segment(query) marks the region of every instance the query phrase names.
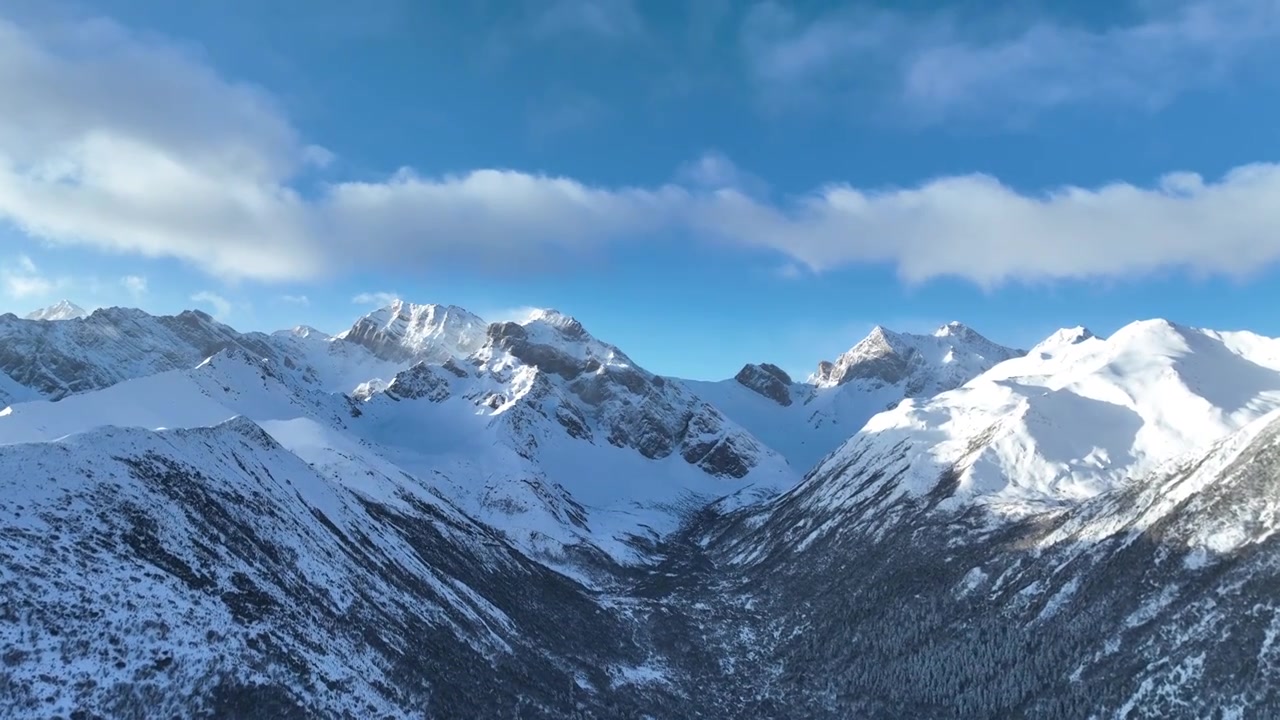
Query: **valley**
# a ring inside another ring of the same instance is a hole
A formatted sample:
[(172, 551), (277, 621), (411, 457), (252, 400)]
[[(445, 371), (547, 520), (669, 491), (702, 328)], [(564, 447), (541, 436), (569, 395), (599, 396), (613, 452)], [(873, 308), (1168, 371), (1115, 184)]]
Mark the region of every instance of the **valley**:
[(0, 392), (0, 588), (0, 700), (20, 717), (549, 717), (717, 718), (1258, 716), (1275, 709), (1275, 529), (1280, 520), (1280, 340), (1197, 329), (1162, 321), (1139, 321), (1106, 338), (1067, 328), (1025, 352), (996, 345), (956, 322), (923, 336), (878, 329), (802, 383), (764, 362), (716, 384), (653, 375), (565, 314), (539, 310), (522, 323), (487, 323), (461, 308), (395, 302), (333, 337), (310, 328), (244, 335), (197, 311), (166, 318), (118, 308), (51, 320), (0, 316)]

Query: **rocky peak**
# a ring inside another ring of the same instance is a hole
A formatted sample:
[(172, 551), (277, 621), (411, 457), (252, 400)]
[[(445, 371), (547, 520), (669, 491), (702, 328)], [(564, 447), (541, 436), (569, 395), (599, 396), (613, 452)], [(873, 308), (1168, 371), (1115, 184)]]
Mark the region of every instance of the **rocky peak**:
[(350, 329), (339, 335), (340, 339), (364, 346), (380, 358), (394, 362), (421, 361), (439, 362), (452, 358), (469, 356), (484, 344), (487, 325), (484, 320), (462, 308), (450, 305), (418, 305), (399, 300), (359, 319)]
[(124, 380), (176, 369), (190, 369), (227, 347), (240, 346), (258, 358), (277, 356), (263, 335), (237, 333), (201, 311), (188, 311), (172, 316), (151, 316), (142, 310), (114, 307), (99, 309), (85, 318), (69, 322), (55, 322), (20, 320), (11, 316), (0, 318), (0, 370), (19, 383), (51, 398), (59, 399), (68, 395), (103, 388)]
[(929, 335), (899, 333), (877, 326), (863, 339), (834, 362), (822, 361), (808, 382), (821, 388), (836, 387), (855, 381), (876, 386), (903, 385), (906, 397), (938, 392), (956, 387), (1000, 362), (1023, 354), (1019, 351), (996, 344), (960, 322), (950, 322)]
[(788, 374), (775, 365), (768, 363), (745, 365), (735, 377), (737, 382), (747, 388), (783, 406), (790, 406), (793, 402), (790, 392), (792, 380)]
[(811, 381), (820, 387), (835, 387), (857, 379), (877, 380), (887, 384), (901, 382), (908, 370), (908, 360), (915, 350), (906, 337), (877, 325), (870, 333), (834, 362), (821, 362)]
[[(731, 424), (720, 412), (688, 391), (683, 384), (670, 382), (633, 364), (617, 347), (594, 338), (575, 318), (553, 311), (537, 311), (523, 322), (494, 323), (487, 328), (488, 342), (474, 357), (483, 373), (499, 378), (523, 376), (526, 390), (504, 406), (501, 419), (517, 437), (525, 438), (533, 426), (553, 417), (571, 437), (590, 442), (607, 442), (614, 446), (632, 448), (648, 459), (661, 459), (675, 454), (713, 476), (741, 478), (758, 465), (764, 452), (744, 431)], [(760, 372), (778, 382), (787, 375), (773, 365)], [(538, 371), (532, 378), (520, 371), (529, 368)], [(531, 452), (536, 452), (536, 442), (523, 442)]]
[(490, 358), (505, 353), (525, 364), (569, 380), (574, 380), (584, 374), (606, 371), (612, 377), (629, 377), (637, 373), (630, 359), (615, 346), (597, 340), (574, 318), (552, 310), (539, 310), (521, 323), (512, 322), (494, 323), (488, 327), (487, 353), (480, 353)]
[(385, 389), (387, 395), (396, 399), (426, 399), (432, 402), (440, 402), (450, 397), (450, 386), (447, 378), (426, 363), (419, 363), (406, 370), (398, 373)]
[(521, 325), (528, 326), (545, 326), (553, 329), (564, 337), (571, 339), (583, 339), (589, 336), (582, 324), (576, 318), (552, 309), (540, 309), (533, 312)]

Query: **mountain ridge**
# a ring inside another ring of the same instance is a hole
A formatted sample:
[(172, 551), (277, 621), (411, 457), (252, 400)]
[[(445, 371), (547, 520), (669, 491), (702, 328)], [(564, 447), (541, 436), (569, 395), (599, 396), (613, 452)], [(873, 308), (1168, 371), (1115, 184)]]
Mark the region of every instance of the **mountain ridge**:
[(774, 364), (748, 364), (731, 380), (713, 382), (685, 381), (695, 391), (705, 396), (735, 420), (781, 452), (797, 470), (804, 473), (877, 414), (909, 397), (926, 396), (956, 387), (1003, 361), (1018, 356), (1022, 351), (1000, 346), (960, 323), (952, 322), (927, 335), (897, 333), (878, 325), (834, 362), (823, 361), (805, 382), (797, 382)]
[[(1135, 321), (1107, 338), (1065, 327), (1024, 353), (996, 346), (958, 322), (919, 337), (879, 328), (831, 365), (823, 386), (797, 381), (774, 364), (747, 365), (731, 380), (705, 384), (654, 375), (566, 314), (542, 310), (517, 323), (487, 323), (457, 307), (397, 304), (356, 320), (353, 340), (302, 327), (270, 334), (236, 332), (200, 312), (160, 318), (118, 308), (59, 323), (0, 319), (0, 367), (47, 389), (45, 393), (10, 378), (0, 425), (0, 588), (17, 613), (0, 614), (0, 641), (11, 648), (0, 671), (0, 700), (22, 716), (167, 714), (242, 717), (469, 715), (540, 717), (923, 717), (1269, 715), (1280, 706), (1280, 651), (1274, 650), (1280, 474), (1280, 339), (1198, 329), (1162, 320)], [(800, 426), (822, 430), (801, 440), (839, 439), (807, 468), (774, 443)], [(735, 418), (776, 420), (762, 433)]]

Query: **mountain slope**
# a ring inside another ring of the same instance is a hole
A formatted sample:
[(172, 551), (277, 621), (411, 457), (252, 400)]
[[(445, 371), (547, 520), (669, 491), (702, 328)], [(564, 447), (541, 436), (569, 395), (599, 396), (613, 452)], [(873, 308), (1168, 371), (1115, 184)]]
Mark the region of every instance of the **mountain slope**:
[[(865, 428), (816, 468), (813, 475), (827, 477), (814, 505), (852, 507), (883, 506), (899, 495), (923, 496), (941, 492), (952, 504), (980, 503), (1008, 516), (1071, 505), (1107, 490), (1127, 478), (1147, 473), (1182, 453), (1200, 449), (1280, 406), (1280, 342), (1247, 333), (1217, 333), (1154, 320), (1132, 323), (1105, 340), (1085, 334), (1059, 333), (1024, 356), (1001, 364), (959, 388), (928, 399), (911, 399), (869, 420)], [(837, 480), (874, 472), (893, 478), (892, 483), (869, 488)]]
[[(1075, 327), (939, 395), (902, 398), (967, 374), (987, 356), (915, 350), (882, 331), (859, 362), (832, 363), (823, 387), (794, 382), (775, 366), (750, 366), (735, 381), (749, 396), (784, 410), (804, 406), (792, 392), (895, 401), (789, 491), (798, 474), (778, 455), (686, 385), (647, 372), (568, 316), (545, 310), (523, 323), (489, 324), (475, 350), (389, 361), (361, 344), (302, 328), (271, 336), (238, 336), (198, 363), (154, 373), (142, 357), (76, 344), (100, 334), (39, 335), (57, 346), (42, 358), (89, 356), (97, 369), (119, 354), (130, 362), (54, 401), (28, 398), (0, 411), (0, 705), (19, 717), (402, 717), (1048, 717), (1271, 717), (1280, 709), (1277, 656), (1280, 498), (1280, 340), (1146, 321), (1103, 339)], [(921, 347), (936, 349), (963, 330), (950, 325)], [(150, 343), (168, 326), (139, 320)], [(967, 369), (938, 370), (920, 356)]]
[(768, 364), (745, 366), (734, 379), (718, 382), (682, 381), (787, 459), (793, 468), (804, 473), (861, 428), (870, 417), (905, 398), (926, 397), (958, 386), (1005, 360), (1022, 353), (990, 341), (960, 323), (948, 323), (929, 336), (897, 333), (878, 327), (835, 362), (823, 362), (805, 383), (796, 382), (778, 367)]
[(364, 399), (356, 431), (388, 448), (389, 457), (416, 474), (438, 473), (452, 479), (453, 493), (473, 515), (513, 532), (523, 547), (548, 551), (586, 541), (619, 559), (632, 558), (634, 540), (651, 540), (674, 527), (687, 511), (730, 496), (739, 504), (786, 489), (797, 479), (784, 460), (681, 385), (639, 369), (622, 351), (591, 336), (576, 320), (548, 310), (522, 323), (491, 324), (485, 344), (465, 363), (419, 364), (397, 375), (389, 384), (357, 394)]
[(33, 390), (19, 383), (0, 370), (0, 410), (13, 403), (37, 399), (39, 395)]
[(475, 517), (495, 525), (528, 552), (559, 558), (578, 546), (632, 563), (638, 550), (677, 525), (688, 511), (716, 500), (738, 505), (789, 488), (797, 478), (782, 459), (684, 388), (638, 368), (617, 348), (592, 338), (574, 319), (549, 311), (524, 323), (489, 326), (483, 346), (468, 361), (420, 362), (383, 381), (367, 382), (352, 399), (332, 391), (358, 377), (391, 372), (404, 365), (376, 358), (363, 346), (308, 331), (248, 338), (269, 356), (248, 352), (236, 341), (196, 367), (146, 375), (60, 399), (19, 403), (0, 413), (0, 443), (43, 442), (109, 425), (150, 429), (207, 427), (237, 416), (249, 417), (328, 476), (336, 478), (367, 472), (406, 473), (450, 496)]
[(780, 697), (778, 716), (834, 717), (1071, 717), (1270, 716), (1279, 705), (1271, 628), (1280, 627), (1280, 609), (1267, 589), (1280, 578), (1275, 531), (1280, 525), (1275, 498), (1280, 485), (1280, 342), (1247, 333), (1218, 333), (1153, 320), (1131, 324), (1104, 341), (1079, 328), (1058, 332), (1024, 357), (1002, 363), (956, 390), (902, 404), (879, 415), (791, 491), (768, 503), (708, 521), (688, 541), (722, 569), (721, 586), (745, 595), (748, 644), (721, 630), (707, 636), (735, 657), (752, 658), (746, 687), (726, 680), (725, 696)]
[(0, 447), (1, 580), (7, 611), (0, 616), (0, 643), (6, 648), (0, 693), (9, 712), (25, 716), (215, 716), (224, 717), (409, 716), (566, 717), (576, 711), (604, 714), (602, 687), (615, 710), (660, 704), (663, 687), (627, 685), (626, 675), (645, 661), (646, 651), (632, 643), (630, 621), (605, 608), (570, 581), (530, 561), (423, 487), (402, 476), (367, 473), (337, 482), (319, 475), (246, 419), (208, 428), (162, 432), (109, 428), (55, 443)]
[[(817, 475), (761, 512), (743, 511), (710, 523), (691, 539), (725, 569), (720, 592), (742, 593), (751, 608), (743, 642), (723, 630), (708, 637), (744, 660), (735, 672), (752, 679), (742, 684), (726, 678), (724, 703), (739, 695), (781, 710), (766, 717), (1039, 717), (1270, 717), (1280, 709), (1279, 664), (1274, 643), (1280, 612), (1271, 589), (1280, 578), (1277, 495), (1280, 491), (1280, 410), (1263, 416), (1203, 451), (1179, 457), (1153, 474), (1139, 476), (1070, 507), (990, 525), (986, 506), (947, 504), (944, 493), (893, 496), (889, 501), (821, 510), (809, 501), (828, 483), (852, 483), (874, 498), (895, 482), (893, 474), (870, 468), (837, 477)], [(812, 531), (839, 516), (830, 533)]]

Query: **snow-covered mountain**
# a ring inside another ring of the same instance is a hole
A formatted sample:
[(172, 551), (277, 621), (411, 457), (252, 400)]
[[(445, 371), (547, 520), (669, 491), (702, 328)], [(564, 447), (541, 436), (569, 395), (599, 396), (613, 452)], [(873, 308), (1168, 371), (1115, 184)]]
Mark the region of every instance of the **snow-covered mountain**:
[(5, 611), (0, 617), (0, 647), (4, 648), (0, 695), (5, 717), (211, 717), (244, 718), (365, 717), (509, 717), (514, 707), (525, 717), (569, 717), (575, 712), (632, 714), (662, 704), (669, 688), (635, 683), (653, 651), (642, 639), (632, 639), (635, 623), (569, 579), (532, 561), (424, 485), (400, 472), (320, 473), (244, 418), (209, 427), (161, 432), (107, 427), (52, 443), (0, 446), (0, 583)]
[(77, 319), (87, 317), (89, 313), (84, 309), (68, 300), (63, 300), (54, 305), (35, 311), (25, 316), (26, 320), (47, 321), (59, 321)]
[(419, 305), (397, 300), (391, 304), (364, 316), (337, 337), (366, 348), (379, 358), (393, 362), (422, 361), (443, 362), (449, 359), (465, 358), (479, 349), (485, 342), (488, 323), (463, 308), (435, 304)]
[[(1182, 453), (1200, 450), (1280, 406), (1280, 341), (1245, 332), (1214, 332), (1153, 320), (1131, 323), (1104, 340), (1081, 328), (1060, 331), (1022, 357), (1003, 362), (962, 386), (931, 398), (912, 398), (879, 415), (813, 471), (823, 489), (812, 501), (825, 506), (888, 506), (900, 495), (946, 494), (949, 504), (979, 503), (1002, 515), (1020, 515), (1074, 504), (1113, 488), (1128, 478), (1151, 472)], [(869, 487), (854, 479), (874, 471), (892, 479)]]
[(799, 471), (804, 473), (863, 426), (872, 416), (905, 398), (926, 397), (957, 387), (1006, 359), (1020, 356), (1024, 352), (998, 345), (960, 323), (952, 321), (931, 335), (897, 333), (878, 326), (834, 362), (823, 361), (804, 383), (797, 382), (774, 364), (747, 364), (731, 381), (684, 381), (689, 387), (780, 453)]
[[(706, 562), (720, 563), (753, 608), (739, 642), (726, 630), (715, 634), (741, 662), (734, 670), (753, 681), (726, 684), (725, 693), (743, 693), (766, 676), (792, 714), (807, 717), (1048, 717), (1272, 717), (1280, 707), (1280, 659), (1274, 642), (1280, 616), (1273, 589), (1279, 580), (1280, 411), (1276, 409), (1215, 441), (1074, 502), (990, 524), (991, 505), (955, 502), (960, 472), (947, 472), (924, 494), (899, 493), (899, 480), (912, 469), (858, 462), (817, 472), (794, 491), (759, 509), (744, 510), (704, 525), (688, 542), (711, 552)], [(1256, 337), (1197, 333), (1236, 348), (1255, 345)]]
[(24, 320), (9, 314), (0, 316), (0, 370), (25, 387), (52, 398), (107, 387), (121, 381), (170, 370), (191, 368), (223, 348), (237, 345), (256, 355), (269, 356), (276, 354), (266, 335), (241, 334), (200, 311), (187, 311), (175, 316), (152, 316), (140, 310), (120, 308), (107, 308), (96, 311), (88, 317), (55, 322)]
[[(240, 336), (202, 316), (186, 315), (202, 329), (216, 331), (225, 348), (194, 367), (156, 372), (129, 368), (76, 341), (102, 332), (56, 335), (61, 353), (93, 358), (128, 380), (95, 382), (54, 402), (29, 397), (0, 414), (0, 443), (46, 442), (99, 427), (188, 428), (212, 426), (239, 415), (255, 420), (285, 446), (334, 476), (395, 467), (446, 493), (475, 517), (501, 529), (528, 551), (562, 555), (570, 547), (586, 545), (619, 560), (634, 560), (637, 539), (649, 544), (674, 527), (685, 512), (726, 497), (740, 504), (787, 489), (798, 478), (783, 459), (685, 388), (639, 368), (617, 348), (594, 338), (574, 319), (548, 310), (522, 323), (491, 324), (469, 357), (460, 360), (458, 337), (413, 331), (412, 352), (397, 364), (346, 336), (330, 337), (306, 327), (269, 336)], [(372, 316), (438, 320), (443, 328), (483, 322), (459, 309), (398, 304)], [(149, 342), (163, 341), (169, 318), (144, 317), (134, 323), (154, 331)], [(180, 362), (134, 355), (159, 370)], [(103, 310), (81, 324), (100, 321)], [(445, 351), (431, 348), (437, 338)]]
[[(57, 323), (0, 318), (0, 705), (16, 716), (358, 717), (1065, 717), (1273, 716), (1280, 705), (1276, 541), (1280, 456), (1280, 340), (1145, 320), (1101, 339), (1081, 328), (1060, 331), (1025, 354), (998, 346), (954, 322), (925, 337), (877, 331), (803, 383), (770, 364), (748, 365), (731, 382), (694, 383), (656, 376), (564, 314), (544, 310), (519, 323), (488, 323), (458, 307), (397, 304), (366, 316), (335, 337), (305, 326), (269, 335), (239, 333), (199, 312), (164, 318), (116, 308)], [(800, 480), (806, 452), (818, 463)]]

